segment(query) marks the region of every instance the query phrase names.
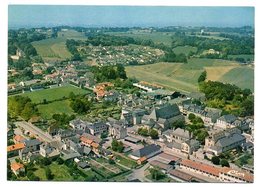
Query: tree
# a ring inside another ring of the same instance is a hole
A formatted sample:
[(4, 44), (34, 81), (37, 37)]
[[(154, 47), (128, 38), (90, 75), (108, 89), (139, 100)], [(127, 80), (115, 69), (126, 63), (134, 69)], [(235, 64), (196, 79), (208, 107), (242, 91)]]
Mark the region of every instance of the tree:
[(143, 128), (142, 127), (138, 128), (137, 134), (138, 133), (140, 135), (145, 136), (149, 136), (149, 132), (147, 128)]
[(188, 115), (188, 119), (191, 121), (192, 121), (196, 118), (195, 114), (191, 113)]
[(150, 172), (152, 176), (152, 179), (159, 180), (165, 177), (166, 175), (161, 171), (157, 168), (154, 168), (150, 169)]
[(158, 131), (154, 129), (151, 129), (149, 135), (150, 135), (152, 139), (158, 139)]
[(215, 156), (213, 156), (211, 160), (213, 164), (218, 165), (220, 164), (220, 160), (219, 157)]
[(225, 167), (230, 167), (229, 162), (225, 159), (221, 159), (220, 163), (222, 167), (227, 166)]
[(185, 128), (185, 124), (184, 121), (182, 121), (179, 120), (174, 122), (173, 121), (172, 128), (175, 129), (179, 128), (184, 129)]
[(54, 176), (53, 175), (49, 167), (45, 167), (45, 173), (46, 177), (48, 180), (52, 180)]
[(23, 110), (20, 115), (26, 120), (29, 120), (33, 115), (34, 113), (35, 115), (36, 110), (34, 104), (30, 103), (32, 102), (27, 102), (29, 103), (26, 103)]
[(111, 142), (112, 150), (118, 152), (123, 152), (124, 148), (123, 143), (120, 141), (115, 140), (117, 139), (113, 139), (112, 144)]

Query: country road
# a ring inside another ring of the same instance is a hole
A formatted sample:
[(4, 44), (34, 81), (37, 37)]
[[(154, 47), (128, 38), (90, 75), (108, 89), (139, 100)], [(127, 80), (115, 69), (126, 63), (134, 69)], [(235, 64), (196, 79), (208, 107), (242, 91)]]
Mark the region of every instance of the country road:
[(35, 135), (39, 138), (43, 140), (43, 141), (50, 142), (54, 141), (54, 140), (51, 135), (50, 135), (46, 132), (43, 131), (37, 127), (32, 124), (25, 121), (20, 121), (22, 122), (15, 122), (15, 125), (26, 130)]

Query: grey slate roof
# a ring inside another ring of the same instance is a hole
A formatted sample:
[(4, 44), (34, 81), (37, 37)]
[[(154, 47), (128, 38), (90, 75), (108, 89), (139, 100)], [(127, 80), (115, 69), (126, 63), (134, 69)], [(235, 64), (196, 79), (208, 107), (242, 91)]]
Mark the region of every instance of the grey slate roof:
[(87, 155), (91, 152), (91, 148), (84, 146), (83, 151), (83, 153)]
[(236, 116), (229, 114), (228, 115), (224, 115), (219, 118), (219, 120), (224, 121), (228, 123), (232, 123), (238, 118)]
[(172, 135), (180, 137), (187, 139), (190, 139), (190, 135), (189, 131), (186, 130), (186, 131), (180, 128), (175, 129), (172, 133)]
[(230, 135), (232, 136), (222, 138), (217, 141), (216, 145), (221, 147), (225, 147), (230, 145), (236, 142), (240, 141), (245, 140), (245, 137), (243, 135), (235, 133), (235, 134)]
[(36, 146), (41, 144), (41, 142), (37, 139), (29, 139), (31, 140), (27, 140), (23, 143), (25, 143), (26, 147)]
[(154, 152), (155, 152), (159, 151), (161, 147), (158, 145), (152, 144), (147, 146), (146, 146), (140, 149), (133, 152), (132, 155), (137, 157), (141, 157), (146, 156)]
[(150, 119), (151, 118), (155, 120), (158, 120), (160, 118), (164, 119), (168, 119), (172, 117), (176, 116), (180, 114), (180, 111), (177, 105), (176, 104), (170, 105), (171, 104), (168, 104), (154, 108), (150, 115)]

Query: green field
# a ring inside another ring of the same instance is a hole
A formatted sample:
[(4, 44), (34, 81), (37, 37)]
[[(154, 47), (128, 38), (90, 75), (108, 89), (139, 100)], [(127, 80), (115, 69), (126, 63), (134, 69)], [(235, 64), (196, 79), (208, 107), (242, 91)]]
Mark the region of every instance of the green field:
[(173, 49), (174, 53), (178, 54), (182, 53), (186, 55), (187, 55), (192, 51), (193, 52), (197, 52), (197, 48), (196, 47), (188, 46), (179, 46)]
[(64, 100), (62, 101), (56, 101), (48, 104), (42, 105), (38, 105), (37, 107), (40, 114), (42, 118), (47, 119), (51, 119), (54, 113), (55, 114), (60, 114), (64, 113), (68, 115), (70, 115), (75, 114), (70, 106), (70, 101), (68, 100)]
[(219, 80), (220, 81), (229, 83), (237, 85), (239, 87), (244, 88), (242, 89), (248, 88), (252, 90), (253, 93), (254, 91), (254, 69), (249, 67), (244, 66), (242, 67), (238, 67), (231, 70), (223, 75)]
[[(247, 67), (239, 65), (239, 64), (232, 61), (221, 60), (217, 59), (204, 59), (194, 58), (189, 60), (187, 64), (179, 63), (165, 63), (163, 62), (149, 65), (137, 66), (128, 66), (126, 69), (127, 75), (130, 77), (134, 77), (141, 81), (146, 81), (151, 83), (155, 83), (165, 87), (171, 90), (177, 90), (183, 92), (191, 92), (198, 91), (198, 85), (197, 80), (201, 73), (206, 69), (208, 74), (208, 80), (221, 80), (222, 76), (219, 72), (224, 72), (223, 76), (231, 70), (239, 67), (240, 70)], [(251, 88), (253, 70), (251, 71), (247, 71), (248, 76), (237, 76), (230, 74), (223, 78), (226, 82), (237, 84), (240, 86), (239, 83), (242, 82), (244, 86)], [(250, 81), (249, 84), (245, 82)]]
[(41, 103), (45, 98), (48, 101), (52, 101), (54, 100), (61, 99), (64, 97), (68, 97), (70, 93), (71, 92), (72, 92), (77, 95), (81, 94), (85, 94), (90, 92), (89, 91), (78, 88), (74, 86), (68, 85), (70, 86), (65, 86), (61, 87), (53, 88), (42, 90), (32, 92), (28, 92), (20, 95), (24, 96), (28, 96), (32, 101), (33, 102), (37, 104), (37, 103)]
[(242, 54), (240, 55), (228, 55), (228, 58), (234, 58), (232, 59), (239, 58), (244, 58), (245, 60), (250, 59), (250, 60), (254, 60), (254, 55), (246, 54)]
[(65, 44), (67, 39), (83, 40), (87, 38), (81, 33), (73, 30), (69, 30), (67, 31), (62, 31), (58, 32), (58, 37), (56, 38), (52, 38), (34, 42), (32, 42), (32, 44), (36, 49), (37, 53), (44, 59), (44, 61), (63, 60), (64, 60), (71, 57), (71, 54), (67, 49)]
[(135, 32), (110, 32), (106, 33), (109, 34), (117, 36), (125, 36), (140, 39), (151, 40), (156, 43), (162, 43), (168, 46), (171, 46), (172, 42), (171, 35), (173, 34), (158, 32), (149, 33)]
[(52, 38), (35, 42), (32, 43), (32, 44), (36, 49), (37, 52), (44, 60), (51, 59), (63, 60), (71, 57), (71, 54), (67, 49), (65, 44), (66, 40), (62, 38)]

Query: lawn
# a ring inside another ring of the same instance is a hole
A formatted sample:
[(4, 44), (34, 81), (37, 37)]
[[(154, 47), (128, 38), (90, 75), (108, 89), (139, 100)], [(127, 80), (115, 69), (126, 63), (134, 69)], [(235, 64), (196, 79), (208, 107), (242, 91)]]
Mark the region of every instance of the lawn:
[(191, 52), (197, 52), (197, 48), (196, 47), (188, 46), (179, 46), (173, 49), (174, 53), (178, 54), (182, 53), (186, 55), (187, 55)]
[(146, 175), (146, 178), (154, 182), (179, 182), (166, 175), (162, 178), (158, 180), (152, 179), (152, 175), (150, 173), (150, 171), (148, 175)]
[(129, 168), (135, 168), (137, 165), (136, 161), (135, 161), (132, 159), (128, 158), (125, 156), (126, 157), (121, 156), (118, 154), (114, 155), (116, 156), (116, 162), (117, 162)]
[[(146, 81), (151, 83), (155, 83), (160, 85), (171, 90), (175, 90), (180, 91), (185, 93), (190, 92), (198, 91), (198, 85), (197, 80), (201, 73), (206, 69), (208, 80), (216, 80), (235, 84), (243, 88), (247, 87), (252, 88), (253, 82), (253, 67), (250, 71), (249, 68), (233, 61), (222, 60), (218, 59), (207, 59), (193, 58), (188, 60), (188, 63), (185, 64), (181, 63), (164, 63), (164, 62), (153, 64), (138, 66), (130, 66), (126, 67), (126, 72), (129, 77), (134, 77), (141, 81)], [(234, 72), (230, 70), (240, 68)], [(239, 72), (241, 74), (238, 76)], [(243, 75), (242, 71), (243, 69)]]
[(47, 119), (51, 119), (53, 114), (60, 114), (64, 113), (68, 115), (70, 115), (75, 114), (70, 106), (70, 102), (67, 98), (67, 100), (57, 101), (48, 104), (42, 105), (38, 105), (37, 107), (40, 114), (42, 118)]
[(238, 159), (238, 160), (235, 161), (235, 164), (241, 167), (242, 166), (248, 164), (249, 165), (253, 165), (254, 164), (254, 160), (253, 155), (246, 153), (248, 154), (246, 154)]
[(52, 101), (54, 100), (61, 99), (64, 97), (68, 97), (70, 93), (71, 92), (72, 92), (77, 95), (82, 94), (86, 94), (90, 92), (74, 86), (69, 85), (67, 86), (59, 87), (42, 90), (32, 92), (28, 92), (20, 95), (24, 96), (28, 96), (32, 101), (33, 102), (37, 104), (37, 103), (41, 103), (45, 98), (48, 101)]
[[(70, 175), (69, 168), (65, 165), (60, 165), (55, 162), (52, 162), (51, 165), (47, 166), (49, 167), (51, 171), (54, 176), (53, 182), (54, 181), (72, 181), (74, 180), (73, 176)], [(41, 181), (43, 181), (47, 180), (45, 173), (45, 172), (44, 168), (38, 167), (37, 165), (36, 169), (37, 169), (34, 173), (35, 175), (39, 177)], [(77, 181), (82, 181), (85, 179), (81, 176), (80, 175), (77, 179)]]

